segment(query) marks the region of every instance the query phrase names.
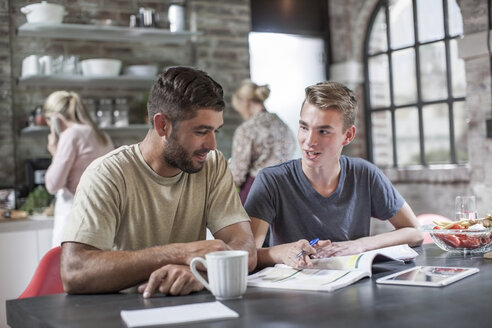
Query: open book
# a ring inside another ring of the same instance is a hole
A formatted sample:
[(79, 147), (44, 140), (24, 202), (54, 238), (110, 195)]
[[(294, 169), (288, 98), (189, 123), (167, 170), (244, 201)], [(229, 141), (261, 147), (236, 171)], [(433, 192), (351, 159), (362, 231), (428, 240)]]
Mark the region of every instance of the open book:
[(310, 269), (295, 269), (289, 266), (281, 264), (266, 268), (248, 277), (248, 286), (255, 287), (304, 290), (325, 291), (332, 291), (350, 285), (363, 278), (372, 276), (372, 264), (379, 261), (386, 261), (391, 260), (403, 262), (412, 260), (419, 254), (407, 245), (403, 245), (391, 246), (354, 255), (333, 257), (321, 259), (313, 260), (314, 267)]

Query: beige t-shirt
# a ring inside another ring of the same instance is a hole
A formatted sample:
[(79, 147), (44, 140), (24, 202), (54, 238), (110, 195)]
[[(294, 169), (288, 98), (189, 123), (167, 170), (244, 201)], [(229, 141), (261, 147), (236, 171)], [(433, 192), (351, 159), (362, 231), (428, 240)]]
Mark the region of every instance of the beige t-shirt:
[(233, 184), (233, 180), (224, 156), (218, 151), (211, 151), (201, 171), (193, 174), (182, 172), (176, 176), (168, 178), (157, 175), (145, 162), (138, 145), (123, 146), (94, 161), (83, 174), (76, 192), (73, 208), (64, 235), (64, 241), (74, 241), (90, 245), (103, 250), (115, 249), (126, 250), (134, 250), (177, 242), (188, 242), (206, 239), (206, 226), (214, 233), (225, 227), (235, 223), (249, 220)]

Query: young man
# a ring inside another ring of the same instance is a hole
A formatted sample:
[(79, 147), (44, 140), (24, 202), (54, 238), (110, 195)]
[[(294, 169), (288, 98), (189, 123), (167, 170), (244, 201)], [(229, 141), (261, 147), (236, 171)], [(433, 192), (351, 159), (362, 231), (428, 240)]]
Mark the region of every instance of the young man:
[[(223, 124), (223, 88), (204, 72), (186, 67), (172, 67), (162, 73), (151, 89), (147, 106), (151, 127), (142, 143), (121, 147), (93, 162), (83, 174), (75, 196), (74, 205), (62, 243), (61, 274), (65, 290), (69, 293), (100, 293), (115, 292), (141, 284), (138, 289), (147, 298), (155, 292), (177, 295), (184, 295), (203, 288), (188, 268), (192, 258), (214, 251), (233, 249), (249, 250), (249, 269), (256, 267), (256, 251), (248, 217), (241, 204), (225, 159), (217, 149), (215, 135)], [(204, 240), (207, 226), (217, 240)]]
[[(324, 82), (306, 88), (306, 95), (300, 114), (298, 140), (302, 153), (302, 158), (261, 170), (250, 191), (245, 207), (252, 220), (252, 228), (258, 250), (258, 259), (259, 267), (270, 266), (276, 263), (283, 263), (296, 267), (311, 266), (310, 256), (322, 257), (353, 254), (392, 245), (407, 243), (412, 246), (421, 244), (423, 238), (418, 229), (418, 222), (412, 210), (395, 188), (378, 168), (365, 160), (341, 155), (343, 147), (349, 144), (355, 137), (355, 120), (357, 108), (357, 102), (351, 90), (336, 82)], [(395, 227), (394, 231), (369, 237), (371, 217), (389, 221)], [(261, 248), (269, 227), (270, 227), (270, 247)], [(321, 239), (314, 247), (310, 246), (308, 240), (317, 238)], [(304, 255), (296, 256), (304, 250)]]

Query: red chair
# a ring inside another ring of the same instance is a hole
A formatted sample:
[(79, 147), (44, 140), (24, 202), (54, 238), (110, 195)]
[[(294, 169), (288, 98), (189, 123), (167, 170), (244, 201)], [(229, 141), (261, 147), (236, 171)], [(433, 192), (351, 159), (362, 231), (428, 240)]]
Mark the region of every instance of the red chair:
[[(421, 214), (416, 217), (419, 221), (421, 225), (433, 224), (433, 221), (442, 222), (451, 222), (452, 220), (446, 217), (439, 215), (435, 214), (431, 214), (425, 213), (427, 214)], [(428, 244), (433, 242), (432, 238), (428, 232), (424, 233), (424, 239), (423, 244)]]
[(44, 255), (39, 264), (30, 282), (24, 292), (17, 298), (19, 299), (39, 296), (53, 294), (64, 293), (63, 287), (60, 274), (60, 262), (61, 246), (53, 248)]

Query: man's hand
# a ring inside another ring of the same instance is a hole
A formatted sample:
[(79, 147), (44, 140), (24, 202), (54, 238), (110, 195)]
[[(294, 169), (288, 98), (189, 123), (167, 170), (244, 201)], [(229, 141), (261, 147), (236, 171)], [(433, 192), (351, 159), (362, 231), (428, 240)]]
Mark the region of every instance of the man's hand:
[(186, 295), (203, 289), (203, 285), (195, 278), (188, 266), (182, 265), (168, 264), (158, 269), (151, 274), (148, 282), (139, 286), (138, 289), (139, 293), (143, 293), (143, 298), (150, 298), (155, 292), (159, 292), (163, 294), (178, 295)]

